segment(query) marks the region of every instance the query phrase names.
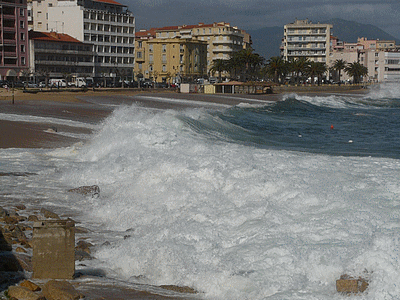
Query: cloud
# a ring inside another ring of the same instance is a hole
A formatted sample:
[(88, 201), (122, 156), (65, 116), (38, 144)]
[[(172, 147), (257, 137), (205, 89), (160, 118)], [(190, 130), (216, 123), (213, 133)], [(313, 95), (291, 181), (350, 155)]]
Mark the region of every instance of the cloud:
[(373, 24), (394, 35), (400, 36), (400, 24), (395, 22), (400, 14), (400, 1), (396, 0), (319, 0), (239, 0), (127, 0), (121, 0), (121, 3), (126, 4), (135, 15), (138, 29), (172, 25), (193, 24), (200, 22), (210, 23), (224, 21), (244, 29), (254, 29), (273, 26), (281, 26), (293, 22), (295, 18), (302, 19), (308, 18), (313, 21), (321, 21), (333, 18), (341, 18), (366, 24)]

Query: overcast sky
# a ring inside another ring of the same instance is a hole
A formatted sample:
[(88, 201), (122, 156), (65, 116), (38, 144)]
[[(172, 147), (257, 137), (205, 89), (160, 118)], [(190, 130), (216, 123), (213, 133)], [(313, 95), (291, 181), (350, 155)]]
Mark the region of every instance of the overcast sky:
[(137, 30), (158, 27), (175, 25), (219, 22), (224, 21), (243, 29), (258, 29), (263, 27), (282, 26), (287, 23), (291, 23), (296, 19), (308, 19), (314, 22), (327, 20), (333, 18), (340, 18), (365, 24), (371, 24), (377, 26), (395, 37), (400, 38), (400, 0), (382, 0), (378, 1), (372, 0), (120, 0), (119, 2), (128, 6), (136, 18)]

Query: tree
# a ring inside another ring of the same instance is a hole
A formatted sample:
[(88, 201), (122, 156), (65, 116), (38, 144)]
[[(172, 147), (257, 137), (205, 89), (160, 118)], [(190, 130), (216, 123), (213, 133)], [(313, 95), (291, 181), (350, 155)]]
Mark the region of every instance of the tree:
[(327, 70), (326, 64), (321, 62), (317, 62), (311, 61), (308, 65), (306, 69), (307, 74), (311, 77), (311, 84), (314, 85), (314, 78), (317, 77), (318, 79), (318, 85), (320, 84), (320, 80), (322, 76)]
[(268, 74), (274, 78), (274, 82), (278, 83), (280, 82), (280, 78), (286, 73), (287, 69), (287, 65), (284, 60), (280, 57), (276, 56), (278, 57), (271, 57), (267, 62), (266, 66), (266, 70), (267, 74)]
[(300, 57), (290, 62), (290, 71), (294, 73), (295, 73), (296, 84), (297, 83), (299, 83), (300, 79), (300, 74), (304, 75), (304, 74), (306, 71), (308, 64), (310, 63), (308, 59), (304, 57)]
[(345, 70), (348, 75), (353, 77), (353, 82), (355, 83), (359, 83), (361, 77), (368, 74), (368, 68), (358, 62), (352, 62), (354, 63), (349, 63), (345, 68)]
[(220, 83), (222, 80), (222, 73), (223, 71), (227, 71), (229, 69), (228, 66), (227, 61), (222, 59), (217, 59), (213, 61), (213, 64), (210, 70), (213, 75), (216, 72), (218, 72), (218, 76)]
[(341, 71), (345, 69), (347, 63), (342, 59), (338, 59), (336, 60), (335, 61), (333, 67), (334, 70), (338, 72), (338, 77), (339, 87), (341, 83)]

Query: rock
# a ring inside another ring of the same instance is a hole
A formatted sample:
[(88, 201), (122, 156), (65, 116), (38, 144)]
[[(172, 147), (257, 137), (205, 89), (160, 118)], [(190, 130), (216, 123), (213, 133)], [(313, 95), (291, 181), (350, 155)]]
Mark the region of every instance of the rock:
[(83, 227), (77, 226), (75, 228), (75, 233), (78, 234), (82, 234), (89, 233), (89, 230)]
[(3, 218), (4, 222), (7, 224), (16, 224), (20, 221), (17, 220), (19, 219), (14, 216), (6, 216), (4, 217)]
[(75, 250), (75, 261), (78, 261), (89, 260), (93, 259), (91, 255), (88, 253), (82, 250)]
[(98, 198), (100, 195), (100, 189), (97, 185), (93, 185), (91, 186), (83, 186), (76, 188), (68, 190), (68, 192), (72, 192), (84, 195), (89, 195), (93, 198)]
[(27, 241), (27, 239), (24, 232), (23, 231), (20, 226), (15, 226), (15, 228), (11, 231), (12, 237), (16, 238), (18, 241), (25, 242)]
[(77, 291), (76, 290), (70, 283), (66, 281), (62, 281), (50, 280), (43, 287), (43, 293), (47, 300), (75, 300), (83, 298), (84, 296)]
[(15, 259), (16, 259), (18, 263), (20, 268), (27, 272), (33, 272), (32, 260), (31, 257), (25, 254), (21, 253), (16, 253), (15, 255)]
[(27, 253), (27, 251), (21, 247), (18, 247), (14, 250), (18, 253)]
[(0, 272), (17, 272), (22, 270), (22, 269), (18, 261), (14, 255), (10, 254), (5, 254), (1, 256), (0, 265)]
[(171, 290), (177, 292), (182, 293), (197, 294), (198, 292), (192, 288), (186, 286), (180, 287), (181, 286), (167, 285), (161, 285), (160, 287), (167, 290)]
[(79, 241), (76, 246), (75, 249), (81, 250), (89, 254), (91, 254), (90, 246), (91, 247), (93, 247), (93, 244), (90, 243), (85, 241)]
[(25, 210), (26, 208), (27, 207), (23, 204), (20, 204), (15, 206), (18, 210)]
[(6, 216), (8, 216), (8, 212), (4, 209), (2, 208), (4, 207), (0, 207), (0, 218), (2, 218)]
[(46, 209), (42, 208), (40, 212), (42, 213), (45, 218), (50, 219), (60, 219), (60, 217), (55, 213)]
[(32, 282), (28, 280), (25, 280), (20, 283), (20, 286), (25, 287), (32, 291), (37, 292), (35, 291), (39, 291), (42, 289), (39, 286)]
[(361, 277), (357, 278), (352, 277), (346, 274), (345, 274), (340, 277), (340, 279), (336, 281), (336, 288), (338, 292), (343, 293), (358, 293), (363, 292), (367, 289), (369, 284), (367, 280)]
[(34, 215), (31, 215), (28, 217), (28, 221), (35, 222), (39, 221), (39, 220), (38, 216)]
[(35, 300), (44, 299), (42, 295), (34, 293), (34, 292), (27, 288), (22, 286), (10, 286), (8, 289), (8, 296), (12, 299), (14, 298), (20, 300)]

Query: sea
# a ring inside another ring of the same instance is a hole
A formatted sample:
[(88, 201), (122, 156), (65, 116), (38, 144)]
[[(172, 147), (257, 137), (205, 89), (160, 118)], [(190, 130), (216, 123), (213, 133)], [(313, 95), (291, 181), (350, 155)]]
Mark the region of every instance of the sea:
[[(29, 210), (36, 211), (43, 207), (76, 221), (78, 225), (89, 230), (86, 241), (95, 245), (92, 249), (93, 259), (76, 263), (77, 272), (94, 276), (121, 286), (154, 286), (165, 285), (188, 286), (199, 292), (194, 299), (350, 299), (336, 291), (336, 281), (344, 274), (368, 279), (369, 287), (357, 299), (383, 300), (400, 298), (400, 83), (389, 83), (374, 87), (364, 94), (349, 93), (317, 95), (285, 94), (281, 100), (254, 104), (242, 103), (233, 107), (191, 108), (176, 110), (146, 109), (135, 104), (115, 106), (113, 113), (102, 123), (96, 125), (70, 121), (67, 126), (93, 127), (94, 133), (85, 137), (85, 141), (69, 147), (50, 149), (0, 149), (0, 195), (5, 208), (23, 202)], [(66, 190), (85, 185), (99, 185), (100, 197), (83, 196)], [(30, 121), (30, 116), (13, 115), (7, 119)], [(65, 120), (43, 117), (42, 121), (65, 124)], [(32, 117), (32, 122), (40, 122), (37, 117)]]

